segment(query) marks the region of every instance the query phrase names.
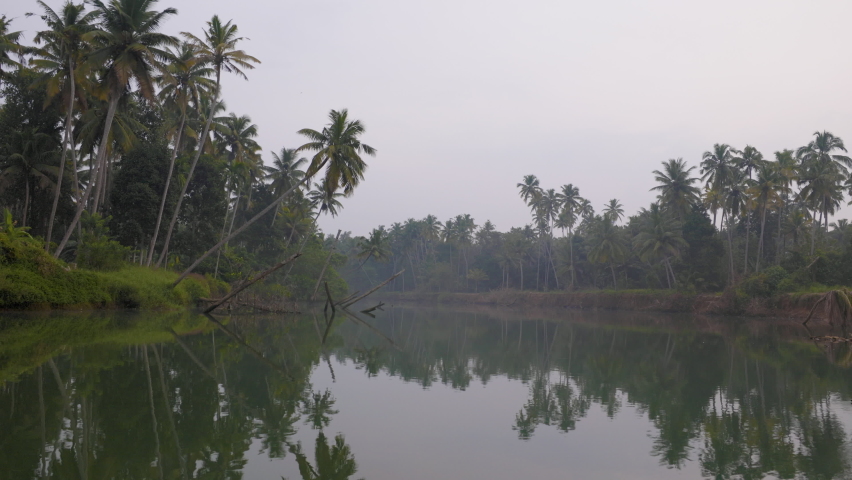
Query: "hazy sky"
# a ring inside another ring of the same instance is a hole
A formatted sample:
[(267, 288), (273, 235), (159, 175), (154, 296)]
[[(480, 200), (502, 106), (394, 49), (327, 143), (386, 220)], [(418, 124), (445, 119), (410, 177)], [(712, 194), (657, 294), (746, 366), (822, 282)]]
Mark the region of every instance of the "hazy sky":
[[(266, 160), (271, 150), (302, 145), (297, 129), (323, 127), (329, 110), (345, 108), (368, 127), (362, 141), (378, 149), (363, 182), (337, 218), (321, 218), (320, 225), (331, 234), (339, 228), (363, 235), (375, 226), (435, 214), (442, 220), (468, 212), (481, 224), (488, 218), (501, 230), (529, 223), (529, 214), (515, 187), (525, 174), (536, 174), (546, 189), (573, 182), (599, 211), (609, 198), (619, 198), (630, 214), (654, 200), (652, 171), (665, 159), (682, 157), (694, 166), (714, 143), (728, 143), (740, 149), (750, 143), (770, 158), (775, 150), (798, 147), (811, 140), (814, 130), (828, 130), (852, 143), (852, 28), (852, 1), (649, 1), (607, 0), (595, 2), (434, 0), (417, 2), (393, 0), (303, 1), (161, 0), (157, 7), (175, 6), (180, 12), (163, 26), (166, 33), (199, 32), (214, 12), (237, 23), (248, 40), (241, 46), (264, 62), (244, 81), (228, 76), (222, 89), (229, 111), (250, 115), (258, 126)], [(37, 8), (34, 1), (7, 2), (2, 9), (30, 39), (41, 21), (22, 15)], [(45, 0), (56, 8), (59, 0)]]

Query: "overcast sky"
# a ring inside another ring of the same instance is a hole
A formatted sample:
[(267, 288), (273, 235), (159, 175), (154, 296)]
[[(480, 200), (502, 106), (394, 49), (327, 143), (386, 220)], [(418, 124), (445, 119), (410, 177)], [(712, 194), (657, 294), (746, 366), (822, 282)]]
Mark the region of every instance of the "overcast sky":
[[(223, 81), (223, 94), (230, 112), (250, 115), (259, 128), (265, 161), (283, 146), (293, 148), (305, 142), (294, 132), (305, 127), (321, 129), (330, 109), (346, 108), (368, 127), (362, 141), (378, 149), (363, 182), (337, 218), (321, 218), (320, 225), (331, 234), (339, 228), (363, 235), (375, 226), (435, 214), (442, 220), (468, 212), (481, 224), (489, 218), (501, 231), (530, 222), (528, 210), (518, 197), (516, 185), (525, 174), (537, 174), (544, 189), (574, 183), (599, 211), (609, 198), (619, 198), (630, 214), (654, 200), (652, 171), (669, 158), (683, 157), (691, 166), (715, 143), (755, 146), (769, 158), (777, 150), (805, 145), (816, 130), (828, 130), (852, 143), (852, 28), (852, 1), (727, 1), (553, 1), (391, 0), (305, 1), (161, 0), (157, 8), (176, 7), (180, 13), (165, 24), (164, 33), (199, 32), (214, 13), (236, 22), (248, 40), (241, 47), (264, 62), (243, 81), (230, 76)], [(37, 8), (34, 1), (7, 2), (2, 9), (30, 39), (40, 20), (22, 15)], [(59, 0), (45, 0), (57, 9)]]

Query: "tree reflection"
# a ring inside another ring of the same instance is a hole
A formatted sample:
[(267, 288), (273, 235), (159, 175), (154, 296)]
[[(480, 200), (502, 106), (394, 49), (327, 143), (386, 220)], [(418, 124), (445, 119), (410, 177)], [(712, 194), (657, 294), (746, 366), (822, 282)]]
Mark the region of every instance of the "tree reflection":
[(347, 480), (357, 472), (357, 466), (349, 446), (345, 444), (344, 435), (338, 434), (334, 439), (334, 443), (329, 446), (328, 439), (321, 430), (317, 437), (315, 445), (315, 466), (310, 463), (302, 450), (301, 442), (291, 446), (290, 450), (294, 455), (298, 463), (300, 474), (303, 480)]

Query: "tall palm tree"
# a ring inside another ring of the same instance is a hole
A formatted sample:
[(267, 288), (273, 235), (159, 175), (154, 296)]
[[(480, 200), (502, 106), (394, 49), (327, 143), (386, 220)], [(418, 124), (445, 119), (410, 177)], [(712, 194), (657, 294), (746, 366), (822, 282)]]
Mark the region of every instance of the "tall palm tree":
[(763, 156), (754, 146), (747, 145), (742, 151), (735, 151), (735, 154), (740, 155), (734, 158), (735, 165), (746, 173), (749, 179), (751, 179), (753, 171), (759, 168), (759, 167), (766, 162)]
[(108, 103), (107, 114), (92, 178), (77, 206), (75, 215), (54, 255), (57, 259), (70, 237), (95, 186), (100, 190), (104, 188), (103, 182), (94, 182), (106, 162), (107, 143), (118, 103), (132, 81), (138, 86), (139, 93), (146, 99), (154, 100), (154, 80), (152, 74), (169, 55), (162, 47), (177, 44), (177, 39), (157, 31), (169, 15), (177, 14), (177, 9), (169, 8), (162, 11), (152, 10), (158, 0), (112, 0), (106, 5), (100, 0), (91, 0), (96, 9), (99, 22), (96, 28), (84, 35), (83, 40), (93, 43), (93, 51), (87, 56), (94, 65), (104, 65), (101, 82), (107, 93)]
[(617, 290), (617, 282), (614, 268), (614, 264), (623, 260), (627, 254), (627, 250), (622, 233), (616, 225), (611, 215), (604, 215), (601, 217), (597, 217), (592, 224), (590, 235), (591, 248), (588, 254), (588, 259), (594, 263), (609, 264), (612, 276), (614, 288)]
[(9, 68), (18, 68), (22, 65), (12, 59), (12, 55), (19, 55), (23, 52), (23, 48), (19, 43), (22, 33), (21, 31), (10, 32), (9, 30), (12, 19), (7, 18), (5, 14), (0, 17), (0, 85), (6, 76), (4, 69)]
[[(724, 192), (732, 177), (736, 168), (734, 161), (735, 150), (726, 144), (714, 144), (713, 149), (709, 151), (704, 152), (702, 159), (701, 167), (702, 181), (706, 182), (707, 191)], [(716, 210), (713, 210), (714, 216), (714, 225), (716, 222)], [(723, 216), (725, 216), (725, 211), (723, 208)]]
[(172, 178), (176, 158), (180, 150), (188, 113), (191, 104), (197, 107), (200, 103), (201, 96), (209, 96), (215, 86), (210, 78), (213, 71), (203, 60), (197, 47), (188, 43), (182, 43), (177, 51), (171, 52), (172, 60), (166, 67), (157, 81), (161, 86), (159, 97), (168, 106), (177, 110), (180, 119), (178, 128), (174, 137), (174, 145), (170, 159), (169, 167), (156, 221), (149, 246), (147, 262), (148, 267), (152, 263), (167, 198)]
[(624, 211), (623, 206), (617, 199), (611, 199), (608, 204), (606, 204), (603, 210), (603, 216), (610, 219), (614, 224), (622, 219), (624, 215)]
[(730, 275), (732, 283), (735, 279), (732, 236), (735, 220), (745, 210), (748, 199), (747, 194), (747, 178), (744, 171), (734, 168), (731, 173), (727, 181), (723, 206), (723, 223), (727, 218), (727, 234), (729, 246)]
[(377, 153), (374, 148), (360, 141), (360, 136), (365, 132), (365, 128), (359, 120), (350, 120), (346, 109), (339, 111), (332, 110), (329, 114), (330, 123), (320, 131), (309, 129), (303, 129), (298, 132), (310, 140), (296, 151), (316, 151), (303, 179), (285, 192), (228, 236), (220, 241), (200, 257), (184, 271), (174, 283), (175, 286), (186, 277), (202, 261), (232, 238), (238, 235), (264, 215), (275, 208), (292, 192), (311, 179), (325, 167), (325, 178), (320, 182), (327, 192), (332, 193), (343, 190), (344, 195), (349, 195), (359, 183), (367, 166), (361, 157), (362, 153), (373, 156)]
[(568, 288), (573, 288), (576, 280), (574, 268), (573, 241), (573, 228), (576, 223), (578, 217), (583, 209), (583, 201), (591, 208), (589, 203), (580, 196), (579, 189), (572, 184), (566, 184), (561, 187), (560, 195), (561, 203), (561, 211), (557, 222), (565, 227), (561, 226), (557, 228), (567, 228), (569, 233), (569, 248), (570, 256), (571, 284)]
[(797, 149), (796, 154), (800, 160), (802, 168), (808, 171), (811, 177), (818, 176), (822, 177), (821, 181), (826, 183), (819, 188), (822, 192), (823, 198), (819, 203), (821, 219), (825, 222), (826, 231), (828, 224), (828, 217), (831, 201), (827, 198), (832, 195), (828, 192), (836, 189), (827, 184), (830, 177), (839, 184), (843, 183), (848, 176), (850, 167), (852, 167), (852, 158), (846, 155), (837, 154), (832, 152), (839, 151), (845, 152), (847, 151), (841, 138), (826, 131), (820, 132), (814, 132), (815, 139), (805, 146)]
[[(58, 95), (62, 97), (62, 103), (65, 107), (66, 115), (64, 136), (58, 174), (45, 242), (45, 250), (49, 249), (64, 176), (67, 151), (71, 153), (75, 179), (73, 187), (77, 188), (77, 171), (73, 133), (74, 102), (79, 102), (84, 109), (86, 100), (84, 88), (77, 89), (78, 85), (87, 85), (88, 68), (77, 68), (85, 63), (84, 57), (88, 50), (88, 44), (83, 41), (83, 35), (90, 31), (96, 16), (96, 12), (85, 12), (85, 5), (66, 1), (58, 14), (42, 1), (38, 1), (44, 12), (41, 17), (49, 29), (37, 33), (34, 40), (37, 44), (45, 44), (33, 51), (35, 57), (31, 62), (34, 69), (42, 74), (38, 82), (46, 86), (47, 99), (53, 99)], [(75, 199), (79, 201), (79, 196), (75, 193)]]
[(202, 39), (188, 32), (182, 32), (183, 36), (198, 49), (202, 61), (211, 66), (215, 72), (215, 85), (212, 98), (202, 134), (198, 139), (198, 144), (171, 219), (158, 264), (162, 263), (166, 256), (182, 203), (201, 154), (204, 150), (205, 143), (208, 139), (212, 122), (221, 101), (221, 73), (223, 69), (228, 73), (233, 73), (242, 78), (248, 79), (243, 70), (253, 69), (255, 64), (260, 64), (259, 60), (237, 48), (237, 44), (245, 38), (238, 36), (238, 26), (229, 21), (223, 24), (216, 14), (207, 23)]
[[(777, 229), (777, 248), (780, 248), (782, 243), (782, 221), (787, 212), (787, 207), (791, 190), (792, 183), (797, 179), (798, 171), (798, 162), (795, 156), (795, 152), (786, 148), (785, 150), (775, 152), (776, 161), (780, 182), (779, 187), (781, 199), (781, 203), (779, 207), (779, 211)], [(780, 263), (782, 255), (776, 255), (776, 264)]]
[(756, 261), (755, 270), (758, 274), (760, 271), (760, 264), (764, 249), (764, 237), (766, 217), (766, 211), (770, 203), (780, 203), (780, 196), (784, 181), (777, 163), (764, 163), (757, 167), (757, 173), (756, 178), (750, 187), (750, 193), (756, 200), (761, 210), (761, 229)]
[(522, 182), (517, 184), (520, 191), (521, 198), (529, 205), (534, 204), (536, 199), (540, 193), (540, 183), (535, 175), (525, 175)]
[(669, 288), (676, 284), (676, 278), (670, 262), (671, 257), (679, 258), (681, 248), (688, 247), (688, 243), (683, 239), (680, 223), (669, 217), (663, 209), (657, 204), (652, 204), (649, 210), (644, 209), (641, 213), (644, 220), (641, 231), (633, 240), (634, 247), (642, 261), (649, 262), (661, 259), (666, 269), (667, 282), (670, 274)]
[(660, 184), (650, 190), (659, 192), (658, 199), (661, 205), (673, 212), (676, 218), (683, 221), (685, 215), (690, 212), (693, 205), (699, 202), (700, 190), (693, 185), (699, 179), (690, 177), (690, 173), (695, 167), (686, 168), (686, 164), (681, 157), (663, 162), (663, 170), (654, 170), (655, 180)]
[[(303, 157), (299, 158), (295, 150), (282, 147), (279, 153), (271, 152), (273, 159), (272, 166), (262, 168), (266, 175), (264, 179), (270, 182), (273, 194), (276, 196), (289, 189), (304, 178), (305, 173), (301, 168), (309, 161)], [(271, 224), (273, 226), (277, 215), (277, 211), (273, 216)]]
[[(799, 195), (809, 206), (814, 213), (813, 218), (818, 220), (812, 224), (811, 249), (811, 256), (815, 251), (815, 238), (817, 229), (823, 222), (827, 222), (829, 214), (833, 214), (843, 198), (842, 186), (845, 179), (844, 173), (836, 165), (829, 162), (806, 160), (800, 167), (799, 183), (802, 187)], [(819, 212), (819, 218), (817, 219), (817, 212)]]

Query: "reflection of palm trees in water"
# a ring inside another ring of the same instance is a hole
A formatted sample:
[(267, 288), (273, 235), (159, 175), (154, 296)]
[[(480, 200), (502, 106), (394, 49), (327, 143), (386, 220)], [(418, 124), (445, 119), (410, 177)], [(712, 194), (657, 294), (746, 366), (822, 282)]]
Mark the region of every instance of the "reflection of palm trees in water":
[(350, 448), (345, 442), (342, 433), (335, 436), (333, 445), (329, 445), (326, 435), (321, 430), (317, 437), (315, 445), (315, 466), (311, 465), (306, 456), (302, 451), (301, 442), (291, 446), (290, 450), (296, 457), (300, 474), (303, 480), (346, 480), (357, 472), (357, 465)]
[(311, 425), (313, 429), (317, 429), (321, 430), (328, 426), (331, 419), (330, 416), (340, 412), (333, 408), (336, 400), (327, 388), (324, 392), (312, 392), (306, 395), (302, 401), (302, 411), (306, 418), (306, 424)]

